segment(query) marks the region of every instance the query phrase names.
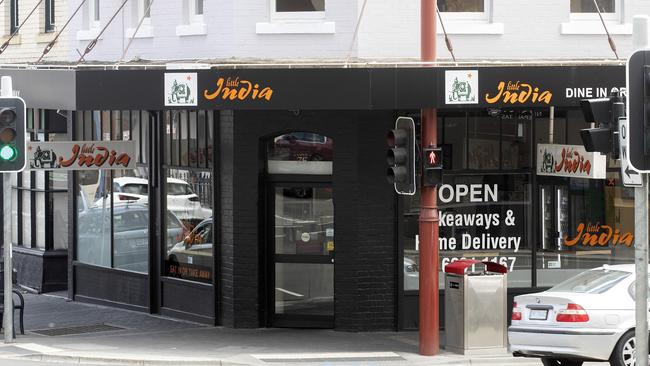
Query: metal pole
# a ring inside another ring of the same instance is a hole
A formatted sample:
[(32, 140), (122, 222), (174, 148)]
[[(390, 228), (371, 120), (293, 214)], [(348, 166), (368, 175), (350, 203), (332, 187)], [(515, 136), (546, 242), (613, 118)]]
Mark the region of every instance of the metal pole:
[[(4, 268), (4, 282), (3, 286), (4, 296), (3, 326), (5, 343), (13, 343), (13, 310), (12, 287), (12, 254), (11, 231), (11, 204), (12, 200), (11, 183), (11, 173), (3, 173), (3, 221), (4, 241), (3, 246)], [(13, 93), (11, 76), (2, 76), (0, 80), (0, 97), (10, 97)]]
[[(426, 187), (422, 186), (419, 223), (419, 236), (420, 240), (419, 255), (420, 272), (419, 279), (419, 351), (421, 355), (435, 355), (439, 353), (439, 284), (438, 280), (439, 268), (438, 226), (437, 187)], [(421, 61), (436, 61), (436, 0), (421, 0)], [(421, 112), (421, 147), (436, 146), (437, 142), (437, 114), (435, 108), (423, 108)]]
[(3, 216), (4, 246), (3, 250), (4, 262), (4, 282), (3, 286), (4, 292), (4, 302), (3, 321), (4, 337), (5, 343), (13, 343), (13, 313), (12, 290), (12, 258), (11, 235), (11, 204), (12, 200), (11, 193), (11, 173), (3, 173)]
[[(648, 178), (647, 174), (641, 174), (642, 180), (642, 187), (635, 188), (635, 210), (634, 214), (635, 220), (635, 271), (636, 275), (635, 290), (635, 318), (636, 322), (635, 329), (635, 338), (636, 366), (648, 366), (648, 325), (647, 321), (648, 309), (648, 226)], [(647, 47), (648, 43), (648, 28), (649, 18), (646, 16), (635, 16), (633, 22), (633, 49), (638, 49)]]
[(647, 305), (648, 298), (647, 294), (648, 290), (648, 190), (648, 179), (647, 174), (641, 174), (643, 182), (643, 186), (635, 189), (635, 267), (636, 275), (635, 292), (636, 296), (635, 303), (636, 333), (636, 366), (648, 366), (648, 331), (647, 314), (648, 310)]

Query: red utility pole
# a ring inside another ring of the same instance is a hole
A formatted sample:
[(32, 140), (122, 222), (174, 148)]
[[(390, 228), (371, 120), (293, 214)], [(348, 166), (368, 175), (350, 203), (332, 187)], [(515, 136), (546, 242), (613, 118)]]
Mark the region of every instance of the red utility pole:
[[(421, 355), (436, 355), (439, 351), (439, 267), (438, 238), (439, 234), (437, 200), (437, 187), (422, 187), (419, 224), (419, 263), (420, 267), (419, 284), (419, 351)], [(432, 62), (436, 60), (436, 0), (421, 0), (421, 61)], [(437, 113), (435, 108), (423, 108), (421, 112), (421, 148), (437, 146)]]

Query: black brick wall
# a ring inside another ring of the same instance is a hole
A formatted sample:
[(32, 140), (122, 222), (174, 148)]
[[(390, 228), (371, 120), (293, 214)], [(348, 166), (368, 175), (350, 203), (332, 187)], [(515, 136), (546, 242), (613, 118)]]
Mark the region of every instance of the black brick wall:
[(396, 326), (396, 253), (394, 213), (394, 193), (385, 180), (385, 134), (394, 122), (393, 111), (302, 111), (298, 113), (286, 111), (235, 111), (233, 120), (222, 116), (221, 131), (222, 277), (221, 303), (222, 323), (227, 326), (240, 327), (254, 327), (265, 326), (265, 298), (264, 287), (263, 228), (260, 224), (260, 209), (264, 207), (259, 190), (264, 188), (263, 179), (264, 155), (262, 139), (291, 131), (310, 131), (329, 136), (334, 139), (334, 163), (333, 186), (334, 191), (336, 260), (335, 267), (335, 328), (339, 330), (393, 330)]

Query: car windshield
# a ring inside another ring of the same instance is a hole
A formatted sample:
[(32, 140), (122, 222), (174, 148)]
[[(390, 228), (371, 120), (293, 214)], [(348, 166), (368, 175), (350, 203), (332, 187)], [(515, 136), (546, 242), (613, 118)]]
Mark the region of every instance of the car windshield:
[(122, 192), (126, 193), (142, 195), (147, 195), (148, 193), (148, 186), (144, 184), (125, 184), (122, 188)]
[(596, 294), (604, 293), (622, 280), (631, 274), (627, 272), (605, 269), (598, 269), (596, 270), (589, 270), (558, 284), (548, 291), (563, 292), (591, 293)]
[(167, 183), (167, 194), (170, 195), (188, 195), (193, 194), (193, 192), (190, 187), (190, 186), (186, 184), (174, 183)]

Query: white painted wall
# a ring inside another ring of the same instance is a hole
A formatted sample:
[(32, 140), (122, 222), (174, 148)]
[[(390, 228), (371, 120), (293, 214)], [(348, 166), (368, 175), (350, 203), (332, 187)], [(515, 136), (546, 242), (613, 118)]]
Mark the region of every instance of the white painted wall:
[[(186, 23), (187, 0), (153, 0), (150, 28), (141, 30), (140, 35), (150, 33), (148, 37), (135, 38), (124, 59), (167, 60), (269, 61), (290, 59), (313, 60), (344, 60), (352, 48), (351, 57), (361, 59), (418, 60), (420, 50), (420, 0), (369, 0), (360, 24), (358, 39), (352, 44), (353, 34), (364, 0), (327, 0), (325, 20), (308, 24), (296, 22), (289, 24), (274, 21), (270, 15), (270, 0), (204, 0), (205, 35), (178, 35), (177, 27)], [(443, 15), (458, 60), (559, 59), (610, 59), (614, 57), (599, 21), (581, 23), (571, 22), (569, 11), (569, 0), (492, 0), (492, 16), (489, 22), (469, 24)], [(139, 20), (136, 14), (137, 0), (130, 0), (88, 55), (86, 60), (113, 62), (121, 58), (129, 42), (128, 31)], [(43, 34), (44, 8), (42, 4), (21, 31), (20, 35), (0, 58), (1, 63), (35, 61), (54, 34)], [(45, 61), (76, 61), (92, 37), (79, 37), (87, 27), (89, 12), (85, 9), (72, 19), (68, 29)], [(621, 57), (625, 59), (631, 48), (631, 22), (634, 14), (650, 14), (650, 0), (620, 0), (623, 5), (622, 17), (609, 23)], [(57, 0), (57, 25), (61, 26), (83, 0)], [(100, 0), (100, 28), (104, 26), (123, 0)], [(0, 5), (0, 34), (8, 35), (9, 0)], [(38, 0), (20, 0), (20, 12), (23, 19)], [(438, 41), (438, 57), (443, 60), (451, 57), (440, 34)], [(568, 26), (594, 34), (564, 34)], [(289, 33), (297, 29), (317, 33)], [(270, 29), (280, 30), (275, 33), (261, 32)]]
[[(456, 58), (460, 60), (504, 59), (595, 59), (614, 58), (600, 21), (571, 22), (569, 0), (493, 0), (492, 23), (503, 27), (503, 34), (463, 34), (474, 28), (469, 22), (450, 19), (443, 13), (443, 19), (453, 45)], [(419, 58), (420, 46), (420, 35), (419, 0), (384, 0), (369, 2), (361, 27), (358, 57), (363, 58)], [(617, 33), (613, 35), (619, 54), (623, 58), (627, 57), (631, 49), (631, 22), (634, 14), (650, 14), (650, 0), (620, 0), (623, 4), (622, 20), (608, 22), (610, 32)], [(439, 25), (438, 50), (438, 59), (451, 59), (450, 53), (447, 51)], [(585, 32), (596, 32), (599, 34), (562, 34), (562, 23), (579, 27)]]

